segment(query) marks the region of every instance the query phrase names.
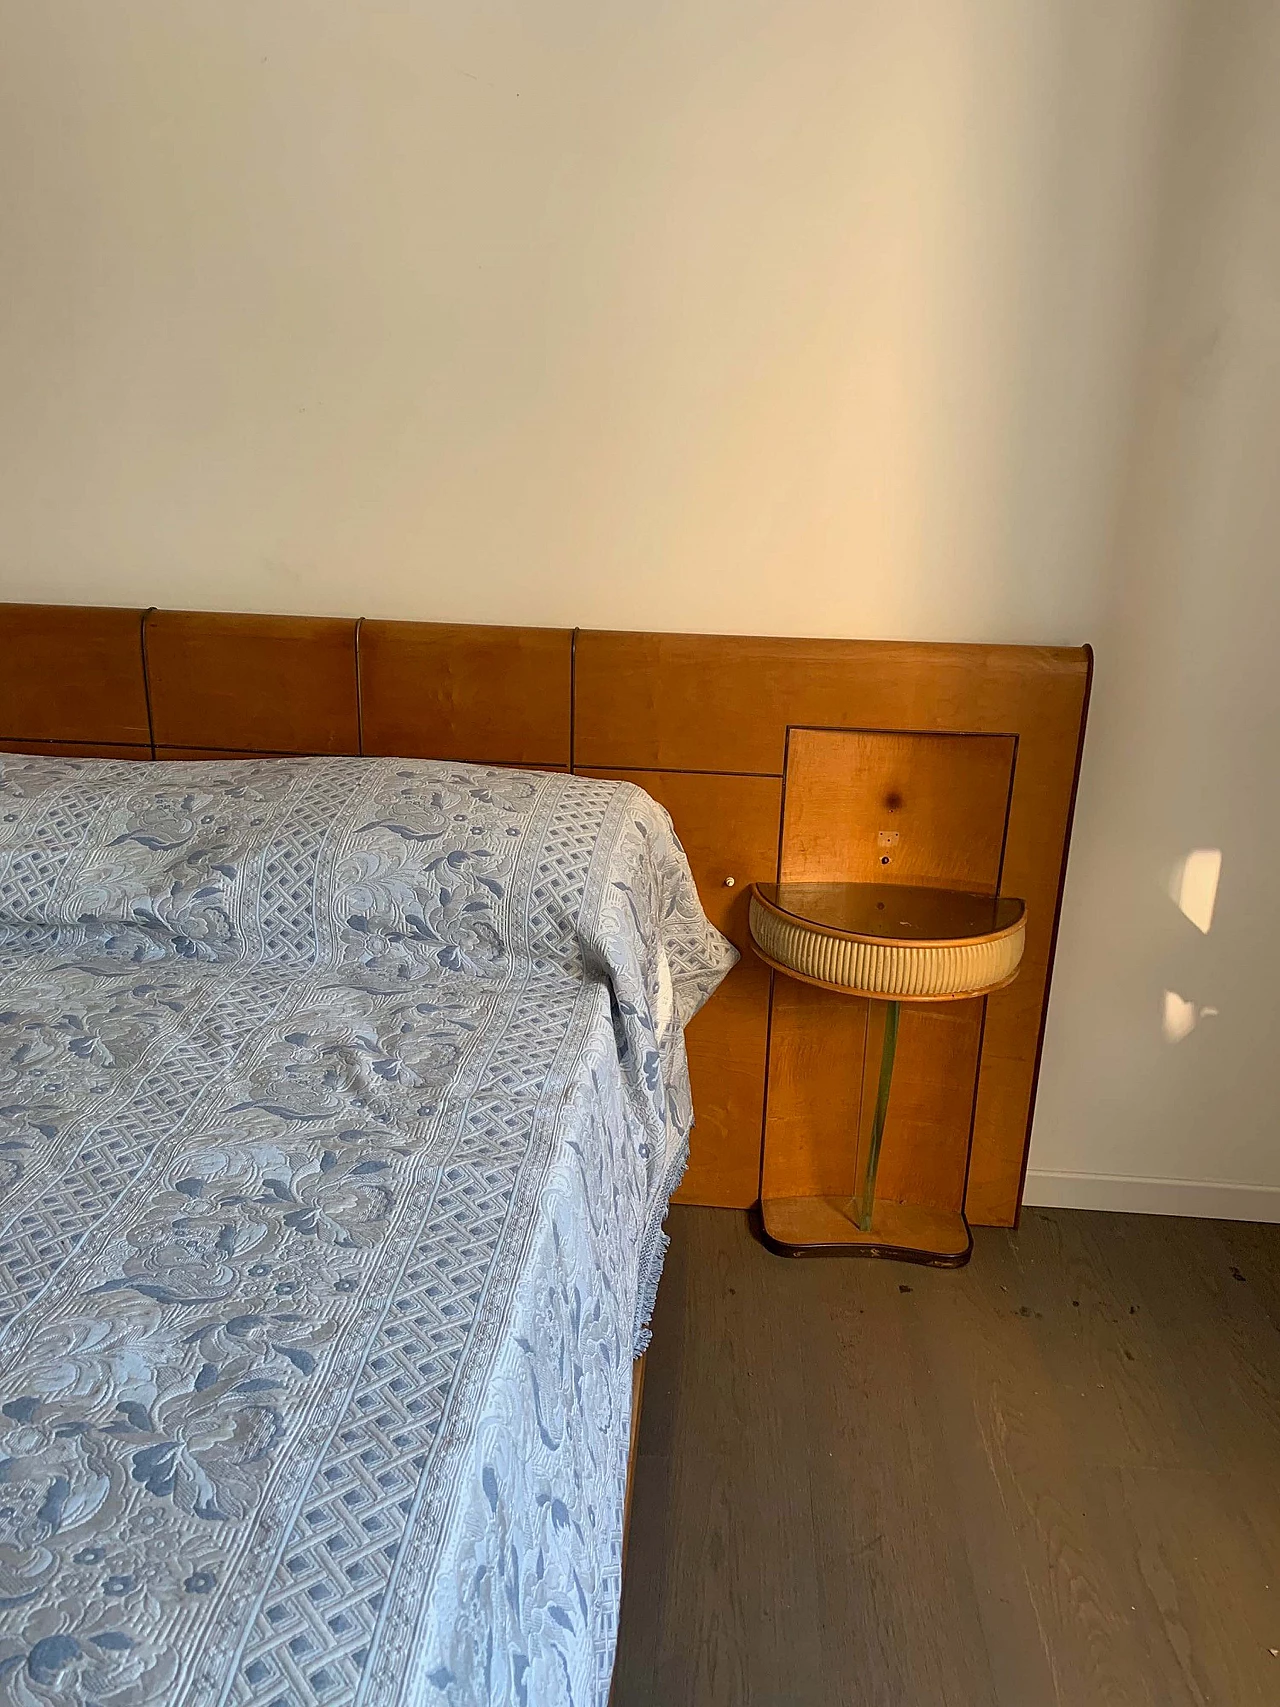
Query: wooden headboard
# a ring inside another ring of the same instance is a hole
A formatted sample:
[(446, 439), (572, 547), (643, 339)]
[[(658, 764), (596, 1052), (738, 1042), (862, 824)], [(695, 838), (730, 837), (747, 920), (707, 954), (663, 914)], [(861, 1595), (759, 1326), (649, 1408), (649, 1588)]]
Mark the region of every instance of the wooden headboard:
[(771, 974), (747, 947), (746, 892), (750, 882), (777, 877), (786, 839), (784, 796), (789, 738), (795, 730), (928, 732), (1003, 735), (1016, 755), (1000, 854), (1000, 886), (1028, 903), (1028, 945), (1019, 981), (986, 1001), (972, 1107), (973, 1159), (960, 1188), (972, 1222), (1012, 1225), (1020, 1200), (1092, 664), (1089, 649), (702, 636), (56, 606), (0, 605), (0, 749), (144, 759), (319, 753), (441, 757), (631, 779), (671, 811), (710, 917), (744, 950), (742, 962), (688, 1031), (698, 1119), (682, 1200), (745, 1207), (758, 1198), (772, 997)]

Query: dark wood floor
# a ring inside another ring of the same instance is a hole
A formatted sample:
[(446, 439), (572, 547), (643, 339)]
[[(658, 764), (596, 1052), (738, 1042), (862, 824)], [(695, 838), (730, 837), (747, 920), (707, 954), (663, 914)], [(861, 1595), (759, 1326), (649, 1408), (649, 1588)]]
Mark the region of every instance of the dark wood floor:
[(1280, 1257), (1280, 1228), (1064, 1211), (1028, 1211), (1018, 1234), (979, 1230), (971, 1266), (951, 1274), (877, 1262), (777, 1259), (751, 1240), (745, 1216), (726, 1211), (677, 1209), (647, 1372), (614, 1707), (1136, 1707), (1273, 1707), (1280, 1702)]

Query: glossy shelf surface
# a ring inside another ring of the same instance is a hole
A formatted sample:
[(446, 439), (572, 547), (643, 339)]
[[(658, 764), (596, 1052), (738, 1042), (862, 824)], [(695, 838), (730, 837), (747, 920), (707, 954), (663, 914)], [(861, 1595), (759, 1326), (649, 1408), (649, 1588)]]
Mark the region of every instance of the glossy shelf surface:
[(1016, 927), (1026, 911), (1021, 899), (926, 887), (851, 883), (760, 883), (754, 887), (762, 899), (799, 923), (863, 938), (910, 943), (969, 941), (1002, 934)]

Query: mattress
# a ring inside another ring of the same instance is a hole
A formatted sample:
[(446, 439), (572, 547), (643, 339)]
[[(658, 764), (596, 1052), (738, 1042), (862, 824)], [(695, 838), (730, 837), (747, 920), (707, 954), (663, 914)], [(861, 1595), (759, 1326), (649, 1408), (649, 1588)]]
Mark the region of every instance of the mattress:
[(663, 1250), (662, 1217), (684, 1165), (691, 1112), (681, 1029), (737, 958), (704, 917), (681, 848), (664, 813), (635, 786), (432, 762), (338, 759), (153, 764), (0, 756), (0, 1702), (7, 1707), (291, 1707), (605, 1703), (615, 1643), (632, 1360), (644, 1343)]

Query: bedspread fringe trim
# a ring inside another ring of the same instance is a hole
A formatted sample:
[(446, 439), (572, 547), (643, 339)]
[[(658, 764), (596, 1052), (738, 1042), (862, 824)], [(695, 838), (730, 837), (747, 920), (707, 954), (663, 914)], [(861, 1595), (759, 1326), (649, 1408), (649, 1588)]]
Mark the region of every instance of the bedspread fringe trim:
[(641, 1246), (637, 1277), (637, 1300), (633, 1358), (639, 1358), (647, 1350), (651, 1340), (651, 1319), (656, 1303), (657, 1292), (670, 1242), (664, 1224), (672, 1196), (680, 1184), (688, 1165), (690, 1153), (689, 1131), (685, 1130), (679, 1145), (673, 1153)]

